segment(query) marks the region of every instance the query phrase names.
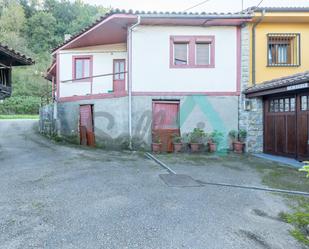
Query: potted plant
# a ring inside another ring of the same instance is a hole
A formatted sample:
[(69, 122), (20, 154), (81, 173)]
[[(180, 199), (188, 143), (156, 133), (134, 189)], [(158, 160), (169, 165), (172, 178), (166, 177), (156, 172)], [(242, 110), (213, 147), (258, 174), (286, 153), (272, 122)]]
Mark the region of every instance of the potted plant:
[(238, 132), (236, 130), (232, 130), (228, 133), (229, 139), (230, 137), (231, 144), (230, 148), (234, 151), (234, 145), (235, 141), (237, 141), (238, 136)]
[(177, 134), (173, 134), (172, 136), (172, 140), (174, 148), (174, 152), (176, 153), (181, 152), (183, 145), (182, 138), (181, 136)]
[(206, 136), (206, 134), (202, 129), (198, 128), (194, 128), (194, 129), (190, 134), (189, 138), (189, 142), (191, 150), (191, 152), (197, 152), (199, 151), (201, 146), (204, 142), (204, 140)]
[(220, 143), (223, 137), (223, 133), (216, 130), (214, 130), (214, 131), (210, 133), (208, 143), (209, 148), (209, 152), (215, 152), (217, 149), (218, 144)]
[(229, 135), (232, 140), (233, 144), (233, 151), (240, 154), (244, 152), (245, 143), (244, 142), (247, 136), (247, 134), (246, 130), (242, 129), (241, 128), (238, 132), (236, 131), (230, 131)]
[(161, 139), (159, 135), (153, 135), (152, 150), (155, 153), (159, 153), (161, 152), (162, 144)]

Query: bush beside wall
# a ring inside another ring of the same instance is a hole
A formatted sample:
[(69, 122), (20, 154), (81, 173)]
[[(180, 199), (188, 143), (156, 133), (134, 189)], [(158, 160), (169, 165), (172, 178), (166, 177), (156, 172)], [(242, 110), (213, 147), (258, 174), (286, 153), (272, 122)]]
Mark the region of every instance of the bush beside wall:
[(41, 101), (39, 97), (31, 96), (13, 96), (13, 97), (5, 99), (1, 104), (0, 102), (0, 114), (38, 114)]

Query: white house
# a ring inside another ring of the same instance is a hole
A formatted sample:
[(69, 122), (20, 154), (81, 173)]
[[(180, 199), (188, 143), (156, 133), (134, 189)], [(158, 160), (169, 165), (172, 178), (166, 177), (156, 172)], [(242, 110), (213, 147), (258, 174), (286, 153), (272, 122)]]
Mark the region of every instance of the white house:
[(238, 100), (240, 93), (241, 67), (241, 26), (251, 18), (243, 14), (191, 13), (155, 13), (113, 11), (77, 35), (64, 42), (53, 50), (54, 62), (48, 71), (48, 76), (53, 82), (59, 133), (64, 136), (79, 138), (82, 143), (95, 137), (96, 143), (111, 146), (128, 145), (149, 146), (154, 135), (160, 136), (166, 150), (171, 151), (170, 140), (171, 134), (191, 132), (196, 126), (209, 131), (216, 129), (225, 133), (238, 127)]

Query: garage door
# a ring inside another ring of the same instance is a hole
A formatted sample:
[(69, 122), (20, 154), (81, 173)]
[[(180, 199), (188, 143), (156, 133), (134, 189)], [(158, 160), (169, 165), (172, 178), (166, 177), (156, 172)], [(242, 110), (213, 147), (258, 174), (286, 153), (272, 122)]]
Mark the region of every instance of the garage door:
[(162, 143), (162, 150), (166, 152), (172, 152), (173, 150), (172, 138), (173, 134), (180, 134), (179, 123), (179, 101), (153, 101), (153, 120), (152, 124), (153, 136), (159, 136)]
[[(308, 96), (299, 94), (297, 95), (291, 95), (276, 97), (266, 98), (264, 102), (264, 152), (272, 154), (296, 158), (299, 159), (304, 159), (308, 158), (308, 129), (309, 125), (308, 118)], [(300, 104), (302, 100), (304, 104)]]

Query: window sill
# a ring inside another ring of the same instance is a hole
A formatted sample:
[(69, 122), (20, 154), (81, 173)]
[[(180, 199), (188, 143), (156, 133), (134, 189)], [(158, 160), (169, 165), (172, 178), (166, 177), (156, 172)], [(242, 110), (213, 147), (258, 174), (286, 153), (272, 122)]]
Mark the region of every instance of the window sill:
[(189, 69), (204, 68), (215, 68), (215, 65), (170, 65), (170, 69)]
[(267, 67), (300, 67), (300, 64), (269, 64), (267, 65), (265, 66)]

